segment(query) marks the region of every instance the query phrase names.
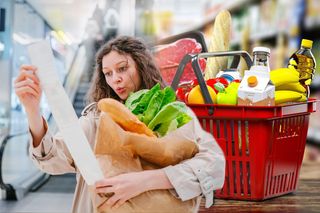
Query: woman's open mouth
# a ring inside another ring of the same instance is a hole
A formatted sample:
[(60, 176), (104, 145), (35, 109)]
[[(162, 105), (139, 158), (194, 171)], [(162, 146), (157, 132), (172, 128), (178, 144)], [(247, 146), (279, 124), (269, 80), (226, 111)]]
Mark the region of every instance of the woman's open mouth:
[(124, 88), (117, 88), (116, 91), (118, 94), (122, 94), (127, 90)]

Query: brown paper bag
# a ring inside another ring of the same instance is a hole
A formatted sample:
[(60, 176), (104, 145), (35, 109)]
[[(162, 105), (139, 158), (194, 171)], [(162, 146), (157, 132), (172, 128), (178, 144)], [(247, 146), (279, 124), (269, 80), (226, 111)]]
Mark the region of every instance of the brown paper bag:
[[(134, 135), (134, 140), (138, 140), (139, 136), (144, 137), (148, 137), (123, 130), (107, 113), (101, 112), (99, 124), (96, 137), (95, 153), (105, 177), (112, 177), (124, 173), (140, 171), (145, 169), (160, 168), (152, 163), (158, 163), (155, 161), (161, 161), (158, 165), (171, 163), (168, 161), (173, 161), (174, 164), (181, 160), (192, 157), (198, 150), (197, 146), (192, 141), (192, 144), (185, 141), (187, 145), (185, 150), (178, 154), (178, 161), (172, 157), (172, 153), (168, 152), (168, 157), (164, 152), (162, 155), (164, 159), (167, 157), (171, 160), (163, 160), (160, 155), (159, 149), (155, 149), (155, 155), (152, 154), (152, 150), (149, 146), (150, 144), (146, 144), (147, 138), (143, 139), (145, 143), (132, 142), (132, 135)], [(111, 209), (105, 205), (109, 195), (102, 197), (98, 195), (92, 189), (92, 199), (95, 211), (101, 213), (109, 212), (120, 213), (124, 213), (137, 212), (141, 213), (146, 212), (179, 212), (184, 213), (193, 212), (197, 212), (198, 208), (196, 200), (197, 198), (183, 202), (177, 198), (168, 190), (155, 190), (145, 192), (129, 200), (116, 209)], [(140, 160), (139, 153), (143, 155), (144, 145), (146, 145), (146, 149), (148, 149), (148, 158), (155, 162), (150, 163)], [(181, 150), (184, 150), (181, 147), (182, 140), (177, 139), (177, 143)], [(167, 145), (163, 144), (162, 151), (165, 150)], [(170, 140), (174, 144), (176, 139)], [(171, 149), (175, 149), (175, 147), (171, 145)], [(152, 138), (151, 143), (154, 142)]]

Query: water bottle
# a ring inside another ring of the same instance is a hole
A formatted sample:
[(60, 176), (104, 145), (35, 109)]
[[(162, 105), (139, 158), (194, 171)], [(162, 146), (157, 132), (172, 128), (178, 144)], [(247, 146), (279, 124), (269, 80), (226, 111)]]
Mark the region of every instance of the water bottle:
[(269, 59), (270, 61), (270, 49), (266, 47), (255, 47), (253, 50), (253, 64), (250, 70), (263, 71), (270, 72)]

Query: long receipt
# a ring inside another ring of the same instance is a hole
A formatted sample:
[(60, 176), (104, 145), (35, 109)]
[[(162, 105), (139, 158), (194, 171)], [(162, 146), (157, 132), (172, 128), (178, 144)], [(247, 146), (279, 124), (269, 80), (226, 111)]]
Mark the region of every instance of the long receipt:
[(54, 62), (53, 54), (50, 45), (47, 41), (39, 41), (28, 46), (28, 51), (31, 62), (34, 65), (38, 68), (36, 73), (40, 81), (40, 84), (46, 96), (54, 118), (61, 133), (64, 139), (64, 141), (71, 154), (76, 165), (88, 185), (92, 185), (97, 181), (103, 178), (103, 174), (96, 159), (92, 150), (82, 129), (79, 121), (71, 103), (62, 85), (59, 80)]

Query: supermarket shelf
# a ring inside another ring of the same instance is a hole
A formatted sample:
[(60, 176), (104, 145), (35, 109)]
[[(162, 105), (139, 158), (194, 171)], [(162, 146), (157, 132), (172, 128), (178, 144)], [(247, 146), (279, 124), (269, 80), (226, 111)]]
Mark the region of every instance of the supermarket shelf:
[[(283, 33), (287, 35), (288, 35), (288, 32), (286, 31), (276, 29), (272, 29), (264, 32), (255, 33), (250, 36), (250, 42), (253, 42), (263, 40), (275, 38), (278, 34)], [(231, 40), (230, 44), (231, 46), (235, 46), (240, 44), (241, 38), (239, 38)]]
[(193, 31), (196, 30), (200, 30), (206, 25), (212, 22), (218, 14), (220, 11), (224, 10), (233, 11), (242, 7), (246, 4), (252, 2), (252, 0), (239, 0), (233, 1), (235, 0), (228, 0), (230, 1), (225, 1), (215, 6), (215, 12), (214, 12), (207, 17), (202, 20), (202, 22), (196, 25), (189, 27), (191, 28), (186, 28), (185, 32)]
[(310, 18), (306, 17), (304, 21), (304, 23), (307, 31), (308, 30), (313, 30), (315, 28), (319, 29), (320, 27), (320, 18), (314, 19), (316, 18)]
[[(214, 20), (218, 13), (222, 10), (228, 10), (232, 13), (233, 13), (237, 10), (244, 7), (247, 4), (253, 3), (255, 4), (261, 2), (261, 0), (237, 0), (233, 1), (225, 1), (219, 4), (215, 5), (214, 11), (215, 11), (205, 18), (199, 23), (186, 29), (185, 32), (187, 32), (195, 30), (201, 30), (207, 25), (214, 21)], [(250, 37), (250, 42), (253, 42), (263, 40), (268, 40), (275, 39), (278, 34), (283, 33), (288, 36), (289, 36), (289, 29), (285, 28), (273, 28), (270, 26), (269, 30), (252, 34)], [(320, 19), (310, 18), (306, 17), (304, 21), (306, 31), (316, 31), (320, 29)], [(241, 36), (237, 36), (237, 38), (232, 39), (230, 43), (231, 46), (236, 46), (240, 44), (241, 40)], [(316, 36), (318, 36), (317, 33)]]

